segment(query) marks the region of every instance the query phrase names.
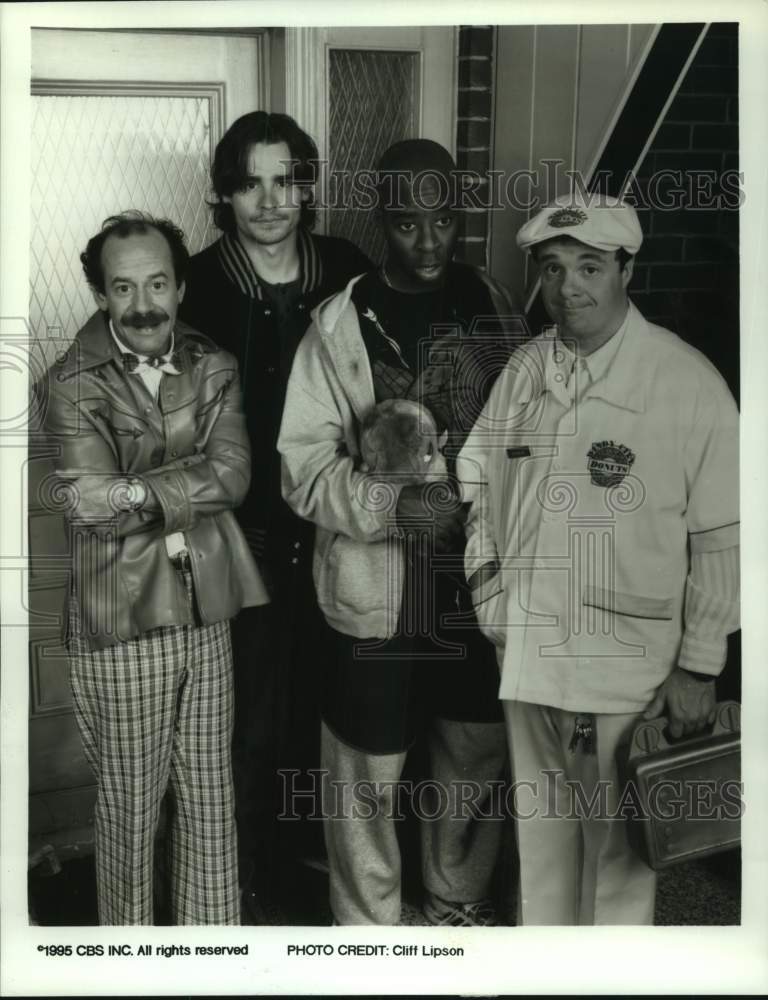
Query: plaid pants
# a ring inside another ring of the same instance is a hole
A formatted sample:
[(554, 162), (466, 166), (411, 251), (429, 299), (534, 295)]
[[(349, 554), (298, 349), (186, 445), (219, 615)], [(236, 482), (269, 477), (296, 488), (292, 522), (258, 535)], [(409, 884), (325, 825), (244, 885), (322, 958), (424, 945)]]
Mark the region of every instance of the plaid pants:
[[(87, 759), (98, 779), (98, 792), (95, 813), (95, 849), (99, 918), (101, 925), (153, 924), (153, 842), (163, 797), (169, 786), (175, 799), (170, 832), (171, 913), (174, 924), (240, 924), (236, 840), (230, 749), (233, 715), (230, 627), (228, 621), (208, 626), (177, 626), (156, 628), (138, 638), (91, 652), (78, 637), (70, 641), (70, 672), (75, 714)], [(191, 575), (185, 573), (188, 592), (191, 598)]]

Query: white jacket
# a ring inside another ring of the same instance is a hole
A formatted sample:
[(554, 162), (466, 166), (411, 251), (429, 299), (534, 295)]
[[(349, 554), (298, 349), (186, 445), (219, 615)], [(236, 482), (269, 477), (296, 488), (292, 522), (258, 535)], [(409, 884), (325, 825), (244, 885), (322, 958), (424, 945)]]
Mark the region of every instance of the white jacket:
[[(476, 609), (483, 631), (497, 644), (502, 665), (501, 697), (579, 711), (630, 712), (643, 709), (677, 662), (687, 614), (708, 599), (690, 584), (689, 552), (726, 550), (738, 545), (738, 417), (733, 398), (711, 363), (669, 331), (649, 324), (631, 304), (625, 328), (606, 370), (571, 404), (556, 362), (553, 334), (538, 336), (516, 352), (494, 386), (486, 406), (459, 456), (458, 474), (471, 507), (467, 527), (466, 574), (497, 558), (501, 571), (476, 594)], [(727, 600), (711, 612), (724, 623), (723, 634), (736, 627), (737, 605)]]
[(372, 637), (387, 638), (395, 634), (403, 584), (403, 557), (394, 522), (399, 486), (359, 471), (360, 457), (359, 427), (365, 415), (376, 404), (369, 360), (361, 337), (356, 308), (351, 301), (352, 281), (343, 292), (325, 301), (313, 314), (314, 321), (299, 345), (289, 380), (278, 446), (282, 456), (282, 495), (297, 514), (317, 525), (313, 570), (319, 605), (330, 625), (338, 631), (360, 638)]

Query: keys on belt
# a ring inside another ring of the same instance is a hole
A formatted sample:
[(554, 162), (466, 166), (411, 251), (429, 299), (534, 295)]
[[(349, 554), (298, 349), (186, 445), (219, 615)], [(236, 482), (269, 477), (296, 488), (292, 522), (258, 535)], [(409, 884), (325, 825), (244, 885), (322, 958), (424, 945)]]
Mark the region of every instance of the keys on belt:
[(188, 550), (184, 549), (177, 552), (169, 558), (175, 569), (179, 571), (191, 571), (191, 559)]

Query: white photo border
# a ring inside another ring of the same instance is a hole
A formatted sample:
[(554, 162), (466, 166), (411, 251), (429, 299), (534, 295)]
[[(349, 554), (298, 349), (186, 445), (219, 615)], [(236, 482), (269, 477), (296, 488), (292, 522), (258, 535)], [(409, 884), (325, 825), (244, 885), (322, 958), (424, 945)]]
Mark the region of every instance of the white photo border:
[[(0, 447), (1, 512), (0, 535), (0, 599), (2, 603), (2, 771), (0, 825), (0, 903), (2, 907), (0, 989), (4, 996), (91, 995), (407, 994), (663, 993), (667, 994), (762, 993), (768, 989), (768, 811), (766, 805), (768, 674), (764, 663), (768, 642), (766, 570), (768, 566), (767, 464), (768, 298), (765, 294), (768, 172), (768, 82), (764, 67), (768, 46), (768, 5), (750, 0), (646, 2), (481, 2), (467, 5), (466, 0), (371, 0), (365, 5), (342, 2), (225, 2), (2, 4), (0, 47), (0, 219), (0, 325), (9, 333), (28, 312), (30, 136), (30, 27), (213, 27), (354, 24), (654, 23), (665, 21), (740, 21), (740, 164), (747, 198), (741, 212), (741, 305), (743, 578), (743, 773), (746, 807), (743, 829), (742, 925), (738, 927), (437, 929), (416, 927), (64, 928), (27, 926), (27, 636), (21, 595), (26, 579), (16, 559), (25, 518), (22, 490), (13, 488), (26, 453), (24, 447)], [(189, 946), (249, 944), (248, 957), (50, 957), (40, 952), (40, 945), (130, 945), (135, 953), (141, 943)], [(464, 957), (408, 960), (342, 956), (288, 957), (289, 944), (343, 944), (393, 945), (399, 943), (464, 947)], [(2, 371), (0, 429), (26, 406), (26, 385), (12, 372)]]

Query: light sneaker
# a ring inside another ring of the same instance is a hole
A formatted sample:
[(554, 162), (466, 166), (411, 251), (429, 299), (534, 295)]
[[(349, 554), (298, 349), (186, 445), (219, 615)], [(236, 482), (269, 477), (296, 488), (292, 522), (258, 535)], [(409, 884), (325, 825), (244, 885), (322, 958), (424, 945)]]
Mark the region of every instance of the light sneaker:
[(448, 901), (431, 893), (427, 893), (424, 901), (423, 912), (429, 923), (435, 926), (496, 926), (498, 922), (495, 909), (491, 901), (487, 899), (471, 902), (460, 902)]

